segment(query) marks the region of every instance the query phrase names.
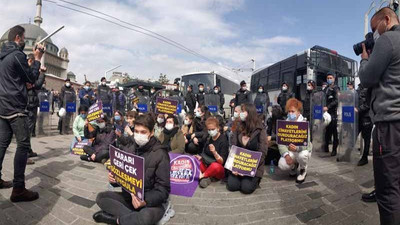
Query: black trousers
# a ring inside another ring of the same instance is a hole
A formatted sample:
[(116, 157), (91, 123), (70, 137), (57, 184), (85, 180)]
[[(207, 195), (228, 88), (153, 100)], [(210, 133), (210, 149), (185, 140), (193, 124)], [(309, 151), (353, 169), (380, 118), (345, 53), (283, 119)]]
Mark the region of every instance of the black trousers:
[(250, 194), (254, 192), (257, 188), (261, 179), (258, 177), (237, 176), (230, 173), (229, 173), (228, 179), (227, 186), (226, 186), (228, 190), (233, 192), (235, 191), (239, 191), (244, 194)]
[(89, 157), (94, 154), (95, 154), (95, 162), (100, 162), (104, 159), (109, 159), (109, 150), (107, 148), (100, 150), (102, 151), (95, 152), (95, 151), (92, 146), (84, 146), (83, 150)]
[(142, 225), (151, 225), (155, 224), (162, 219), (164, 214), (165, 210), (162, 206), (156, 207), (145, 207), (138, 210), (133, 209), (132, 200), (130, 196), (126, 196), (121, 192), (114, 192), (109, 191), (105, 192), (99, 193), (95, 201), (102, 210), (115, 216), (119, 219), (119, 225), (129, 225), (133, 224)]
[(13, 186), (17, 188), (21, 188), (25, 187), (25, 173), (26, 165), (28, 157), (28, 152), (31, 147), (30, 140), (30, 131), (28, 125), (28, 117), (24, 116), (22, 117), (18, 117), (11, 119), (4, 119), (0, 118), (0, 179), (1, 175), (2, 165), (6, 151), (12, 139), (13, 134), (15, 134), (17, 145), (17, 147), (14, 159), (14, 175)]
[(328, 126), (325, 133), (325, 151), (328, 152), (329, 150), (329, 142), (331, 139), (333, 134), (333, 151), (336, 151), (338, 146), (339, 141), (338, 140), (337, 120), (337, 118), (332, 118), (332, 120), (330, 124)]
[(372, 130), (373, 126), (372, 122), (368, 123), (364, 123), (360, 121), (358, 130), (358, 134), (361, 132), (362, 137), (364, 141), (364, 145), (363, 158), (367, 158), (368, 156), (371, 142)]
[(36, 134), (36, 129), (37, 115), (38, 107), (34, 107), (36, 108), (28, 109), (29, 114), (28, 112), (28, 124), (30, 132), (30, 134)]
[(388, 122), (376, 123), (373, 133), (373, 163), (375, 183), (376, 193), (376, 197), (380, 215), (380, 223), (386, 225), (400, 225), (400, 121)]

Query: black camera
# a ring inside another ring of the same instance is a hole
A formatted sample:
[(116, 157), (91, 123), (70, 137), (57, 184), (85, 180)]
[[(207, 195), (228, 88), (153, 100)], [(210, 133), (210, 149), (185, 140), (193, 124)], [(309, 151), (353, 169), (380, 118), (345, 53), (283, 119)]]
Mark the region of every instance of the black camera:
[(373, 34), (374, 33), (370, 32), (364, 37), (367, 38), (363, 41), (354, 45), (353, 44), (353, 49), (355, 53), (357, 56), (361, 54), (363, 51), (362, 45), (364, 42), (367, 51), (370, 50), (368, 51), (372, 52), (375, 42), (374, 39)]

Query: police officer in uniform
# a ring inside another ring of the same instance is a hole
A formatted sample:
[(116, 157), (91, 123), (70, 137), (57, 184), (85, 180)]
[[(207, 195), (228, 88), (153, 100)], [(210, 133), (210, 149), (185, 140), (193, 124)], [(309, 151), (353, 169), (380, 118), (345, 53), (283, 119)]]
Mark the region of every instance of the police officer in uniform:
[(337, 152), (338, 142), (337, 118), (339, 116), (337, 115), (338, 101), (338, 94), (340, 90), (340, 88), (339, 87), (335, 85), (335, 73), (331, 72), (327, 72), (327, 83), (328, 85), (325, 90), (326, 100), (326, 106), (322, 109), (324, 109), (324, 112), (328, 112), (331, 116), (332, 119), (331, 122), (326, 129), (327, 129), (325, 135), (325, 152), (329, 152), (329, 142), (331, 139), (333, 134), (333, 146), (331, 154), (331, 156), (336, 156)]
[(361, 133), (364, 140), (364, 149), (362, 157), (358, 162), (358, 166), (362, 166), (366, 164), (368, 164), (368, 156), (370, 147), (371, 139), (373, 124), (371, 118), (369, 114), (370, 110), (370, 98), (369, 89), (362, 86), (364, 85), (360, 84), (359, 84), (357, 92), (358, 94), (358, 104), (357, 108), (359, 121), (358, 125), (359, 125), (358, 133), (362, 132)]
[(236, 106), (247, 103), (252, 103), (251, 100), (251, 93), (248, 89), (247, 91), (247, 85), (245, 81), (244, 80), (240, 82), (240, 84), (241, 88), (236, 92), (235, 105)]
[(306, 119), (307, 117), (307, 121), (311, 121), (311, 104), (312, 96), (315, 91), (315, 83), (313, 80), (309, 80), (307, 83), (307, 90), (305, 98), (303, 102), (303, 115)]
[(282, 90), (278, 97), (277, 102), (281, 107), (283, 112), (287, 112), (286, 111), (285, 109), (287, 100), (289, 100), (291, 98), (295, 98), (295, 96), (293, 92), (291, 92), (290, 88), (287, 82), (285, 81), (283, 81), (281, 86)]
[(193, 92), (193, 85), (189, 85), (187, 88), (187, 92), (185, 96), (186, 107), (189, 113), (190, 111), (193, 115), (196, 104), (196, 97), (194, 93)]
[(204, 95), (206, 94), (204, 90), (204, 84), (200, 83), (198, 86), (198, 93), (196, 95), (196, 99), (200, 107), (201, 106), (205, 104), (205, 99)]
[[(103, 105), (105, 104), (109, 104), (112, 105), (112, 94), (111, 90), (109, 86), (107, 86), (107, 81), (105, 77), (103, 77), (102, 76), (100, 85), (98, 86), (96, 95), (97, 99), (102, 101)], [(111, 116), (111, 112), (106, 114), (109, 116)]]
[(224, 95), (221, 91), (221, 88), (217, 85), (215, 85), (213, 90), (213, 94), (215, 94), (219, 96), (220, 102), (219, 109), (221, 114), (224, 114), (224, 108), (225, 100)]

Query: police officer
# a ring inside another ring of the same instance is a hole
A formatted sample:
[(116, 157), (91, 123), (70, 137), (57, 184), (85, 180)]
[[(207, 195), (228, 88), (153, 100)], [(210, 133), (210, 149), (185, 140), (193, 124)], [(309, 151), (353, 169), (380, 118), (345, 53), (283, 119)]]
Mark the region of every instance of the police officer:
[(193, 85), (189, 85), (187, 88), (187, 92), (185, 96), (185, 100), (187, 111), (193, 114), (196, 104), (196, 97), (194, 93), (193, 92)]
[(251, 94), (252, 93), (248, 90), (247, 89), (247, 85), (245, 81), (244, 80), (240, 82), (240, 84), (241, 88), (236, 92), (235, 105), (236, 106), (247, 103), (252, 103)]
[(264, 90), (264, 86), (262, 85), (261, 84), (258, 88), (258, 90), (256, 96), (254, 100), (254, 104), (258, 109), (258, 107), (262, 107), (262, 114), (267, 115), (268, 113), (268, 107), (270, 103), (270, 99), (268, 94), (269, 93)]
[(329, 152), (329, 142), (331, 139), (333, 134), (333, 146), (331, 154), (331, 156), (336, 156), (337, 152), (338, 142), (337, 117), (338, 117), (337, 113), (338, 103), (338, 94), (340, 90), (338, 86), (335, 85), (335, 73), (333, 72), (328, 72), (327, 75), (327, 83), (328, 85), (325, 90), (326, 102), (326, 106), (323, 108), (324, 112), (328, 112), (331, 116), (332, 119), (331, 122), (326, 129), (325, 138), (325, 152)]
[(371, 19), (371, 30), (374, 32), (375, 44), (372, 52), (370, 56), (363, 43), (363, 50), (359, 73), (360, 80), (363, 87), (371, 89), (370, 116), (375, 125), (373, 133), (373, 160), (376, 194), (376, 198), (380, 214), (380, 223), (387, 225), (400, 224), (400, 151), (399, 147), (400, 133), (400, 66), (399, 62), (400, 54), (400, 31), (399, 20), (396, 14), (391, 8), (385, 7), (376, 12)]
[[(38, 92), (41, 96), (46, 96), (47, 101), (50, 101), (51, 97), (51, 93), (50, 91), (46, 89), (46, 82), (45, 80), (41, 88)], [(41, 114), (40, 114), (38, 118), (39, 135), (43, 135), (45, 134), (43, 128), (43, 122), (44, 118), (42, 117), (45, 115)], [(43, 101), (43, 99), (39, 99), (39, 101)], [(33, 155), (38, 155), (35, 153), (33, 153)], [(31, 155), (32, 153), (28, 154)]]
[(354, 91), (354, 82), (350, 81), (348, 81), (347, 84), (347, 90)]
[(175, 81), (177, 82), (174, 82), (174, 89), (172, 93), (171, 92), (171, 96), (183, 97), (183, 95), (181, 91), (179, 89), (179, 82)]
[(281, 92), (278, 97), (277, 102), (281, 107), (283, 112), (287, 112), (286, 111), (285, 109), (287, 100), (289, 100), (291, 98), (295, 98), (295, 96), (293, 92), (291, 92), (290, 88), (287, 82), (285, 81), (283, 81), (281, 87)]
[(315, 86), (316, 86), (314, 81), (313, 80), (309, 80), (307, 83), (307, 90), (305, 98), (303, 102), (303, 115), (306, 119), (307, 117), (307, 121), (311, 121), (311, 106), (312, 96), (315, 91)]
[[(97, 93), (96, 94), (97, 100), (101, 100), (104, 106), (105, 103), (106, 104), (111, 106), (112, 104), (112, 94), (111, 90), (109, 86), (107, 86), (107, 81), (105, 77), (101, 77), (101, 82), (97, 89)], [(106, 114), (109, 115), (107, 116), (111, 117), (112, 112), (110, 112)]]
[(201, 106), (205, 104), (205, 97), (204, 95), (206, 94), (204, 90), (204, 84), (200, 83), (198, 86), (198, 93), (196, 95), (196, 99), (198, 103), (199, 106)]
[(220, 113), (223, 114), (224, 114), (224, 108), (225, 100), (224, 95), (221, 91), (221, 87), (220, 87), (217, 85), (215, 85), (213, 90), (213, 94), (217, 94), (219, 96), (220, 106), (219, 104)]
[(149, 96), (148, 92), (145, 90), (143, 85), (139, 85), (138, 87), (138, 91), (136, 93), (137, 96), (145, 97)]
[(150, 96), (151, 106), (153, 113), (155, 110), (156, 101), (157, 95), (156, 88), (154, 87), (152, 87), (150, 91)]
[[(76, 94), (74, 89), (71, 84), (71, 82), (69, 78), (67, 78), (64, 85), (61, 89), (60, 98), (61, 106), (65, 108), (66, 109), (67, 102), (68, 103), (76, 102)], [(70, 134), (70, 125), (71, 119), (73, 115), (73, 112), (67, 112), (64, 118), (61, 123), (61, 127), (60, 134)]]
[(358, 104), (357, 108), (359, 121), (358, 124), (359, 126), (358, 131), (358, 135), (361, 131), (362, 137), (364, 140), (364, 149), (362, 157), (358, 162), (358, 166), (362, 166), (368, 163), (368, 158), (370, 146), (372, 130), (373, 126), (371, 118), (369, 114), (370, 110), (370, 97), (369, 93), (368, 88), (364, 88), (362, 84), (359, 84), (357, 92), (358, 94)]

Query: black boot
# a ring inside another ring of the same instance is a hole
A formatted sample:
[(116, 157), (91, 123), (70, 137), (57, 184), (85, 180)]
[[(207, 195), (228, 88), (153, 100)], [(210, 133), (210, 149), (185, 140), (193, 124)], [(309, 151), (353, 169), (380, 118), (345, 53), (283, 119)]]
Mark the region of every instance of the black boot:
[(376, 202), (376, 192), (374, 189), (371, 193), (363, 194), (362, 197), (362, 201), (367, 202)]
[(117, 224), (117, 217), (114, 216), (104, 211), (98, 211), (100, 212), (96, 212), (93, 216), (93, 219), (98, 223), (103, 223), (115, 225)]
[(368, 164), (368, 158), (363, 156), (359, 161), (357, 165), (358, 166), (362, 166)]

